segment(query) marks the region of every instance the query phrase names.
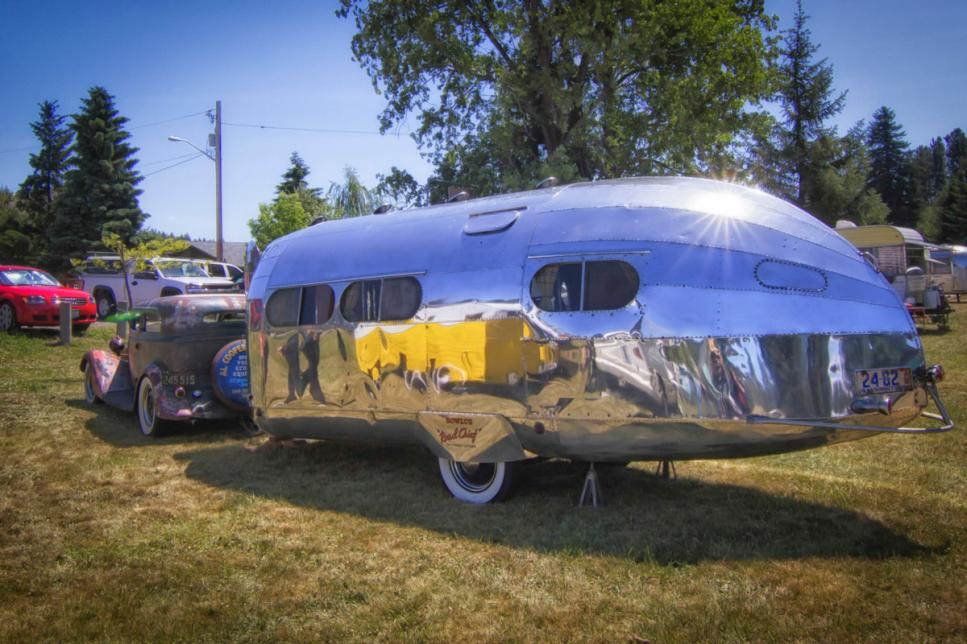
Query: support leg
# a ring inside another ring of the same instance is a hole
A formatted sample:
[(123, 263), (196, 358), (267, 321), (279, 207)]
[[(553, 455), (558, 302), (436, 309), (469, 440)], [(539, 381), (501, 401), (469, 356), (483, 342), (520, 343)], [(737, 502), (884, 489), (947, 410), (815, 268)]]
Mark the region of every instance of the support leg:
[(673, 461), (663, 460), (660, 461), (656, 470), (656, 475), (665, 480), (668, 480), (673, 478), (677, 478), (677, 472)]
[(596, 508), (604, 505), (603, 495), (601, 493), (599, 481), (595, 467), (593, 462), (591, 462), (587, 473), (579, 502), (579, 507), (589, 505)]

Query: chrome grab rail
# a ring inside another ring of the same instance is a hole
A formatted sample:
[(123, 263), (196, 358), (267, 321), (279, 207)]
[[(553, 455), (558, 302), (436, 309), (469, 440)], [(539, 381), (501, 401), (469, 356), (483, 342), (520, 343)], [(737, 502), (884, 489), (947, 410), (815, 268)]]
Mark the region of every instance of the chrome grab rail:
[(776, 419), (760, 415), (750, 415), (745, 418), (749, 424), (770, 424), (802, 426), (889, 433), (912, 434), (920, 434), (941, 433), (949, 431), (954, 428), (955, 424), (941, 400), (934, 384), (925, 382), (924, 387), (934, 402), (940, 414), (921, 412), (921, 416), (943, 422), (943, 426), (926, 428), (904, 427), (895, 428), (866, 425), (843, 424), (832, 421), (816, 419)]

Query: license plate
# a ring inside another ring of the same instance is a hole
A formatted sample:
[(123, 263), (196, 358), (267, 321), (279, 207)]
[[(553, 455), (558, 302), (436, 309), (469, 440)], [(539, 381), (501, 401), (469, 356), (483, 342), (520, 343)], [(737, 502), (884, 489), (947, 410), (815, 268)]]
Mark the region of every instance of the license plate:
[(910, 368), (878, 368), (880, 369), (859, 370), (855, 371), (855, 387), (863, 394), (882, 393), (912, 389), (912, 372)]
[(71, 318), (74, 319), (78, 319), (80, 316), (80, 311), (75, 309), (71, 311)]
[(167, 373), (162, 375), (162, 381), (163, 385), (184, 386), (192, 386), (196, 384), (196, 374), (190, 374)]

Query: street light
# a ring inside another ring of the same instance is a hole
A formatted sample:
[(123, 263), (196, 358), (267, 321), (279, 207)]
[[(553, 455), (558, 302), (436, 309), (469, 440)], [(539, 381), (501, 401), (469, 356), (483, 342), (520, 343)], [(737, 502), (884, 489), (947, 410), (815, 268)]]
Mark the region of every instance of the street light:
[(172, 135), (167, 136), (169, 141), (185, 143), (199, 152), (214, 162), (216, 171), (216, 261), (224, 262), (222, 228), (222, 186), (221, 121), (221, 100), (216, 100), (215, 116), (214, 155), (200, 148), (186, 139)]
[(215, 156), (205, 150), (203, 150), (188, 140), (174, 135), (169, 135), (168, 138), (169, 141), (178, 142), (182, 142), (187, 144), (211, 160), (215, 162)]

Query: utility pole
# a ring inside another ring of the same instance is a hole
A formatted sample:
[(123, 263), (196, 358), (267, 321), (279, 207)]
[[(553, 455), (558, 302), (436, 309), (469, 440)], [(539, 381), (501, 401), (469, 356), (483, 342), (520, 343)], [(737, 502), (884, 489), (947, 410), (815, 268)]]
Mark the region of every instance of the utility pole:
[(215, 156), (216, 188), (216, 259), (220, 262), (224, 262), (222, 224), (222, 148), (221, 127), (222, 123), (221, 116), (221, 101), (216, 99), (215, 118)]

